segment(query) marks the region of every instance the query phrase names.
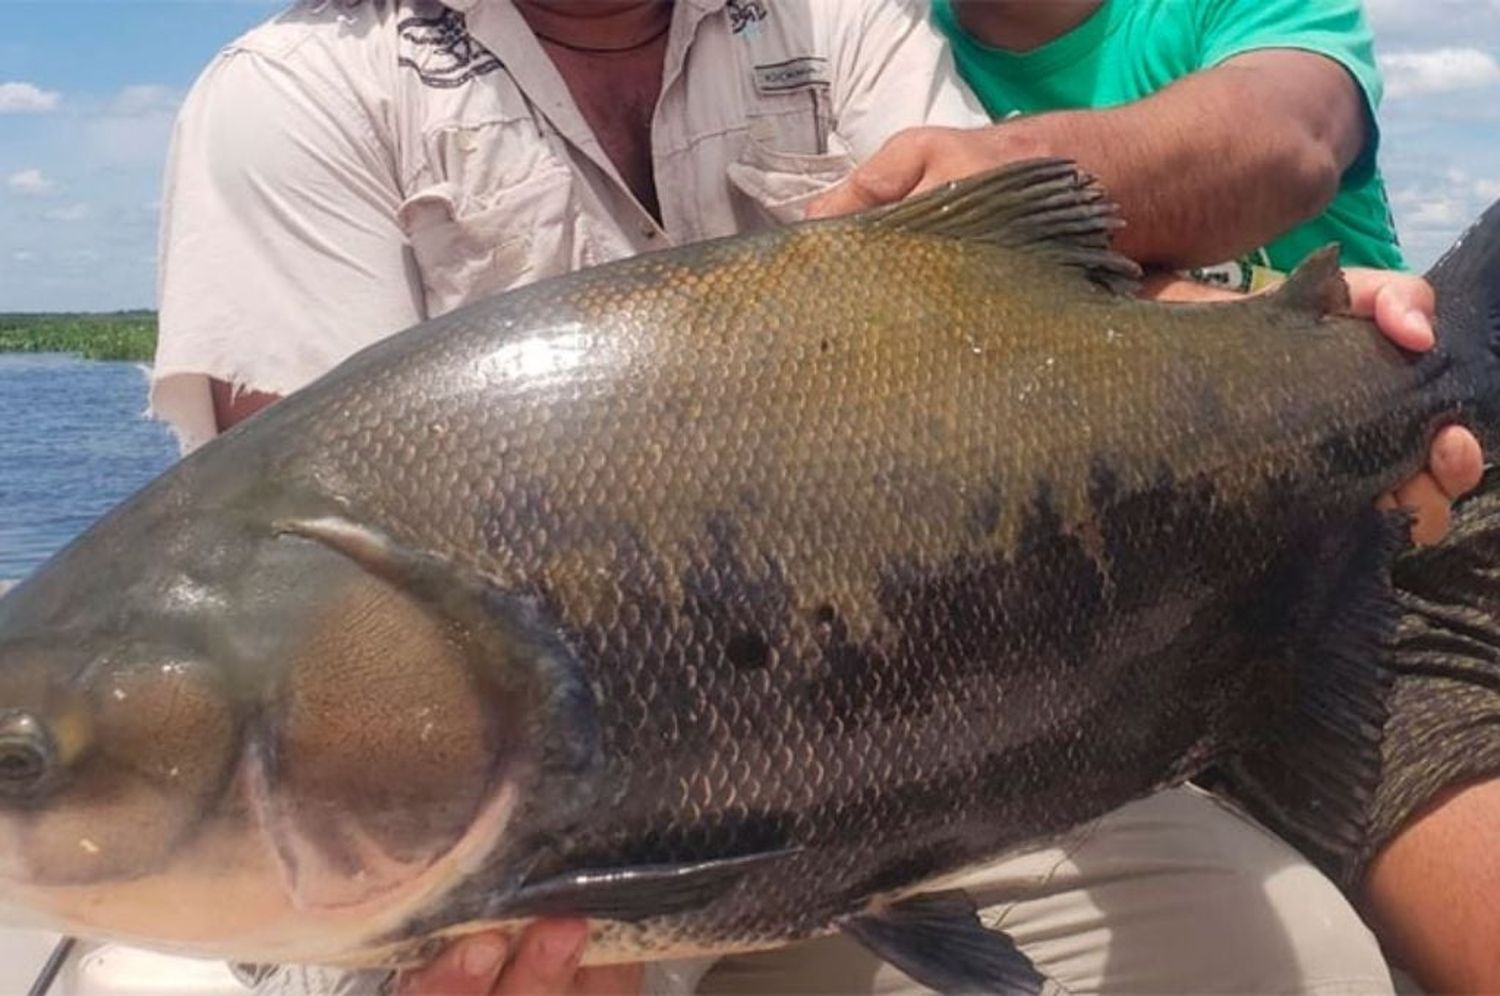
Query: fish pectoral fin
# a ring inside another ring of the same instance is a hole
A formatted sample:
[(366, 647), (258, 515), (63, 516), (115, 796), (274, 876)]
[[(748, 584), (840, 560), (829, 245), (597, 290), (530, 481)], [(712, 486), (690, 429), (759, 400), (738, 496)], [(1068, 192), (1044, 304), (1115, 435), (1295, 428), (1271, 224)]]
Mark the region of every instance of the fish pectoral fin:
[(526, 883), (499, 906), (498, 915), (510, 917), (572, 916), (629, 922), (700, 909), (717, 899), (747, 876), (800, 852), (797, 847), (736, 857), (698, 862), (586, 870)]
[(1142, 273), (1137, 263), (1110, 249), (1111, 234), (1123, 224), (1116, 207), (1091, 176), (1081, 171), (1074, 162), (1060, 158), (1042, 158), (1019, 162), (941, 186), (925, 194), (859, 214), (850, 223), (964, 241), (982, 242), (1028, 253), (1080, 272), (1096, 285), (1125, 296), (1135, 295)]
[(917, 895), (878, 911), (857, 916), (839, 924), (843, 932), (923, 985), (944, 993), (990, 993), (1039, 995), (1046, 979), (1006, 933), (986, 928), (979, 920), (973, 900), (961, 889)]

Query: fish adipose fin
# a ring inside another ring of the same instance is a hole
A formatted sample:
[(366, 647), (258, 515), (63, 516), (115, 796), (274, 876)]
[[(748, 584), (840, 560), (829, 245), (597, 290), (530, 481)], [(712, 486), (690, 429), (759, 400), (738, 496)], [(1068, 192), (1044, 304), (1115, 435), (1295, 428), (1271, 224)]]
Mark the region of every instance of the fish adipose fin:
[(779, 862), (798, 851), (794, 848), (724, 859), (690, 863), (587, 870), (523, 884), (516, 892), (506, 898), (493, 913), (500, 917), (571, 916), (630, 922), (700, 909), (720, 897), (747, 875)]
[(986, 928), (979, 920), (973, 900), (961, 889), (918, 895), (876, 912), (855, 917), (841, 924), (842, 931), (922, 985), (944, 993), (1026, 994), (1033, 996), (1040, 993), (1046, 980), (1007, 934)]
[(1025, 161), (948, 184), (904, 201), (862, 213), (853, 220), (870, 226), (967, 241), (977, 241), (1028, 252), (1081, 271), (1094, 283), (1122, 295), (1133, 295), (1138, 289), (1142, 271), (1136, 263), (1110, 249), (1110, 235), (1124, 224), (1115, 206), (1091, 176), (1084, 173), (1070, 159), (1048, 158)]
[(1401, 613), (1390, 582), (1390, 565), (1408, 542), (1411, 517), (1405, 512), (1376, 512), (1362, 513), (1359, 525), (1319, 561), (1336, 566), (1300, 603), (1309, 607), (1297, 630), (1308, 635), (1293, 652), (1297, 697), (1280, 710), (1252, 747), (1225, 764), (1226, 789), (1345, 887), (1354, 882), (1368, 857), (1371, 803), (1382, 774), (1381, 748), (1395, 676), (1388, 663)]
[(1339, 264), (1340, 248), (1336, 244), (1325, 247), (1308, 256), (1290, 275), (1286, 281), (1269, 294), (1269, 299), (1284, 307), (1321, 317), (1331, 314), (1348, 314), (1351, 306), (1350, 291)]

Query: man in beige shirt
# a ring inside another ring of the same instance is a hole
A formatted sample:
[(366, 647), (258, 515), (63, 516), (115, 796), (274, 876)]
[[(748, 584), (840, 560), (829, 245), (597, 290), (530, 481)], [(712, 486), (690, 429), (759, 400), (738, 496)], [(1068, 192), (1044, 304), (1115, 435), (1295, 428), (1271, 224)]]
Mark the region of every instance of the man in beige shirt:
[(180, 112), (164, 201), (160, 295), (162, 330), (152, 403), (192, 447), (216, 431), (209, 378), (256, 394), (219, 392), (218, 428), (255, 407), (257, 394), (284, 394), (303, 385), (367, 343), (480, 297), (636, 253), (761, 228), (800, 217), (802, 207), (903, 128), (923, 124), (978, 125), (986, 116), (960, 82), (921, 0), (681, 0), (675, 5), (635, 1), (402, 0), (398, 3), (330, 1), (301, 4), (231, 44), (208, 67)]
[[(152, 402), (189, 448), (311, 380), (369, 342), (488, 294), (634, 253), (789, 221), (898, 131), (919, 125), (980, 126), (987, 118), (960, 84), (921, 0), (486, 0), (351, 2), (302, 3), (228, 47), (205, 73), (181, 112), (170, 166), (162, 229), (161, 336)], [(1334, 887), (1280, 841), (1206, 794), (1183, 788), (1129, 806), (1042, 848), (980, 869), (967, 883), (983, 901), (986, 922), (1008, 930), (1046, 973), (1065, 989), (1130, 987), (1179, 991), (1384, 992), (1391, 986), (1376, 944)], [(483, 934), (404, 983), (411, 992), (601, 991), (609, 988), (882, 991), (911, 987), (903, 975), (846, 959), (835, 940), (761, 956), (642, 972), (633, 968), (578, 969), (583, 924), (558, 920), (511, 940)], [(1408, 303), (1421, 301), (1422, 287), (1398, 281), (1380, 293)]]

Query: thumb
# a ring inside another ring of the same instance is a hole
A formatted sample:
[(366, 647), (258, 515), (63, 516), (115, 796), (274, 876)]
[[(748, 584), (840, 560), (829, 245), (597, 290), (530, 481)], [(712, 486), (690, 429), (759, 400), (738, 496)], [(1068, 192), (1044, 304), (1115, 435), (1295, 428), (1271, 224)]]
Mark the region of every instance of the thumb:
[(485, 932), (461, 939), (451, 944), (431, 964), (404, 974), (398, 983), (397, 992), (402, 996), (483, 996), (488, 993), (499, 975), (512, 943), (504, 933)]
[(912, 129), (897, 134), (834, 188), (809, 203), (806, 213), (808, 219), (831, 217), (860, 211), (899, 201), (916, 189), (926, 173), (928, 162), (926, 134), (930, 129)]

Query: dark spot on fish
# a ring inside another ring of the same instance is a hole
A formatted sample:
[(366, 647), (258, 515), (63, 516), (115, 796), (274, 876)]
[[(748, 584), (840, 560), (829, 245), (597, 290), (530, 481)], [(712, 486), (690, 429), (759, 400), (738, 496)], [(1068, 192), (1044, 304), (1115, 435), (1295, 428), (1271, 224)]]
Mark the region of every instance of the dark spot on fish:
[(810, 702), (842, 704), (808, 719), (835, 729), (886, 722), (924, 710), (939, 677), (954, 679), (969, 675), (989, 675), (1004, 688), (1041, 669), (1058, 668), (1065, 673), (1090, 658), (1097, 648), (1097, 629), (1105, 598), (1105, 578), (1096, 559), (1080, 538), (1065, 531), (1048, 485), (1042, 484), (1024, 514), (1013, 550), (975, 548), (930, 566), (903, 559), (885, 565), (875, 585), (880, 617), (861, 629), (862, 638), (852, 639), (846, 621), (838, 618), (814, 631), (821, 665)]
[(1211, 379), (1206, 378), (1199, 382), (1195, 402), (1196, 418), (1201, 431), (1211, 434), (1218, 434), (1227, 426), (1228, 416), (1222, 397)]
[(743, 669), (757, 669), (766, 667), (769, 662), (770, 648), (762, 637), (758, 634), (746, 632), (740, 632), (731, 637), (725, 648), (726, 657), (733, 666)]
[(1101, 569), (1079, 539), (1065, 530), (1047, 482), (1041, 482), (1023, 517), (1014, 549), (967, 553), (954, 557), (935, 570), (897, 564), (887, 569), (878, 588), (881, 606), (899, 631), (902, 656), (931, 656), (958, 662), (963, 669), (1021, 671), (1040, 665), (1067, 667), (1082, 659), (1094, 647), (1092, 620), (1098, 616), (1105, 588)]
[[(1186, 545), (1223, 528), (1226, 517), (1234, 518), (1232, 507), (1220, 507), (1215, 482), (1205, 477), (1181, 481), (1164, 465), (1147, 486), (1126, 490), (1107, 458), (1097, 456), (1091, 462), (1089, 495), (1091, 511), (1106, 569), (1115, 589), (1116, 607), (1124, 611), (1161, 603), (1164, 588), (1183, 591), (1202, 585), (1203, 579), (1186, 574), (1183, 565), (1176, 563), (1176, 543), (1142, 543), (1143, 536), (1164, 536)], [(1224, 557), (1235, 556), (1232, 544), (1224, 544)], [(1222, 564), (1214, 564), (1206, 573), (1215, 573)], [(1246, 521), (1244, 528), (1254, 528), (1254, 522)]]
[(830, 350), (830, 342), (825, 338), (820, 341), (820, 352), (825, 354)]
[(971, 515), (972, 529), (982, 539), (993, 535), (999, 527), (1004, 508), (1001, 489), (997, 481), (980, 487), (972, 508)]

